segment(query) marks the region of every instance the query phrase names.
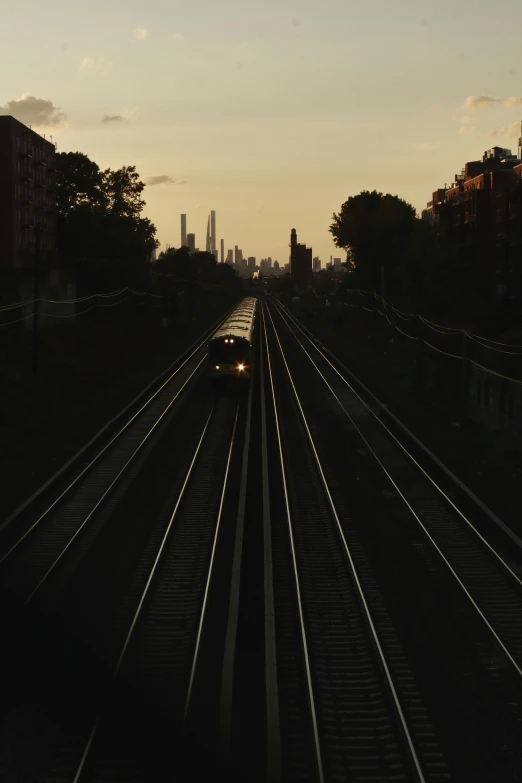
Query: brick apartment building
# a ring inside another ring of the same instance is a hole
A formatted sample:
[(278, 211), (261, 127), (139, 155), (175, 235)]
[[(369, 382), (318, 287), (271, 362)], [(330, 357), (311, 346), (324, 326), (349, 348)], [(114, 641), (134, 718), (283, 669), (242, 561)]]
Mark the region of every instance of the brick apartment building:
[(433, 192), (432, 199), (422, 213), (422, 218), (430, 222), (436, 230), (445, 232), (459, 249), (461, 257), (486, 295), (501, 295), (522, 300), (522, 127), (517, 157), (508, 149), (495, 147), (485, 152), (481, 161), (470, 161), (449, 187), (441, 188)]
[[(58, 299), (69, 298), (74, 295), (74, 286), (70, 278), (70, 273), (57, 268), (57, 234), (55, 145), (11, 116), (0, 116), (0, 302), (7, 303), (32, 299), (35, 269), (36, 231), (38, 226), (39, 236), (39, 296)], [(73, 309), (61, 307), (60, 314), (71, 314)], [(49, 326), (52, 319), (41, 320), (41, 327)]]

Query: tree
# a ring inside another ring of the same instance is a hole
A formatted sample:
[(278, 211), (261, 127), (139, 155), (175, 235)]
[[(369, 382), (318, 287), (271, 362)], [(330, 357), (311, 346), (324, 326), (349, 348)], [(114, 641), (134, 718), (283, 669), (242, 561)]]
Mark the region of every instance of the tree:
[(56, 165), (57, 171), (56, 184), (57, 212), (59, 219), (66, 220), (70, 217), (71, 213), (80, 206), (87, 206), (91, 209), (104, 208), (106, 201), (103, 188), (103, 177), (97, 164), (89, 159), (85, 154), (78, 152), (56, 153)]
[(401, 256), (402, 248), (412, 231), (416, 218), (415, 209), (405, 201), (396, 196), (389, 194), (384, 195), (376, 191), (363, 191), (359, 195), (351, 197), (342, 205), (340, 213), (333, 215), (333, 222), (329, 228), (337, 247), (345, 249), (347, 253), (347, 259), (359, 286), (380, 290), (381, 272), (381, 264), (387, 270), (396, 265)]
[(115, 171), (108, 169), (101, 173), (97, 165), (81, 152), (57, 154), (58, 251), (63, 264), (76, 266), (83, 286), (89, 290), (101, 290), (108, 285), (114, 287), (121, 285), (147, 285), (149, 271), (149, 258), (154, 248), (158, 246), (155, 227), (149, 219), (140, 216), (145, 203), (140, 197), (144, 187), (134, 166), (125, 166)]
[(137, 221), (146, 203), (140, 197), (145, 186), (139, 179), (135, 166), (125, 166), (115, 171), (108, 169), (102, 173), (102, 187), (106, 202), (108, 212), (112, 215), (120, 217), (128, 217)]

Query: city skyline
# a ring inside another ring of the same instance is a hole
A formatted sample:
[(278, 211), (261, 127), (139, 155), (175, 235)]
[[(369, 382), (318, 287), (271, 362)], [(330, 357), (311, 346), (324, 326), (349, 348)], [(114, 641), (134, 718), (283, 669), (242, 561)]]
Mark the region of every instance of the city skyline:
[[(340, 255), (328, 231), (334, 213), (352, 195), (366, 189), (393, 193), (413, 204), (420, 215), (435, 185), (449, 182), (465, 160), (479, 159), (483, 150), (495, 145), (515, 149), (522, 102), (522, 55), (519, 51), (516, 25), (505, 22), (517, 18), (518, 2), (507, 0), (479, 9), (469, 0), (460, 3), (401, 0), (393, 6), (383, 0), (355, 8), (339, 0), (309, 0), (295, 7), (270, 0), (255, 9), (226, 0), (220, 6), (201, 0), (174, 11), (164, 0), (154, 0), (145, 8), (117, 1), (108, 18), (105, 5), (97, 0), (67, 16), (58, 0), (50, 0), (36, 26), (25, 29), (26, 7), (15, 6), (0, 35), (4, 56), (11, 66), (2, 79), (1, 110), (57, 142), (59, 152), (82, 151), (103, 168), (134, 165), (146, 185), (144, 214), (156, 225), (161, 246), (179, 243), (179, 223), (171, 215), (190, 214), (190, 229), (204, 248), (205, 218), (213, 208), (219, 213), (218, 236), (259, 258), (270, 256), (286, 263), (288, 226), (294, 224), (324, 263), (332, 255)], [(473, 42), (464, 53), (461, 36), (473, 17)], [(9, 27), (24, 29), (24, 47), (20, 47)]]

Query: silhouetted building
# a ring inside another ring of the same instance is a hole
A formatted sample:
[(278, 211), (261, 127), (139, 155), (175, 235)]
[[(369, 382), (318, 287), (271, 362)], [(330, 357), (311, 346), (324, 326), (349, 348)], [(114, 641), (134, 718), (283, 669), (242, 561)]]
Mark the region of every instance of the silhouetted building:
[(241, 267), (241, 263), (243, 258), (242, 254), (242, 250), (236, 246), (235, 245), (234, 254), (234, 265), (238, 273)]
[(220, 245), (221, 249), (221, 263), (224, 263), (224, 239), (221, 239)]
[(0, 267), (5, 268), (34, 268), (35, 227), (39, 226), (40, 260), (42, 267), (54, 266), (56, 262), (56, 189), (55, 145), (38, 134), (11, 116), (0, 116), (0, 231)]
[(292, 228), (290, 247), (291, 251), (290, 256), (290, 272), (292, 281), (296, 286), (305, 287), (311, 282), (312, 268), (312, 249), (303, 244), (298, 244), (296, 230)]
[(255, 273), (256, 263), (256, 258), (254, 257), (248, 257), (248, 272), (249, 276), (251, 276)]
[(507, 149), (495, 147), (484, 152), (482, 160), (467, 162), (462, 172), (444, 192), (444, 201), (437, 206), (440, 228), (458, 249), (463, 263), (472, 278), (487, 297), (503, 289), (507, 295), (519, 297), (522, 291), (522, 236), (517, 212), (520, 195), (520, 160)]
[[(58, 267), (56, 225), (56, 183), (55, 144), (47, 140), (10, 115), (0, 116), (0, 301), (8, 303), (32, 298), (36, 243), (38, 231), (40, 295), (52, 298), (65, 298), (72, 291), (69, 272)], [(42, 319), (42, 325), (48, 325), (53, 319)], [(26, 323), (30, 327), (30, 319)]]
[(210, 217), (209, 215), (207, 223), (206, 244), (206, 252), (211, 252), (211, 243), (210, 222)]
[(181, 214), (181, 246), (187, 246), (186, 220), (186, 214)]
[(190, 252), (195, 252), (195, 234), (190, 232), (187, 236), (187, 245), (189, 248)]
[(321, 267), (321, 262), (319, 258), (320, 257), (314, 257), (313, 260), (313, 272), (316, 273), (320, 271)]
[(233, 266), (233, 251), (232, 249), (228, 249), (227, 252), (226, 263), (230, 265), (231, 266)]
[(210, 242), (210, 247), (211, 251), (217, 259), (216, 250), (217, 250), (216, 243), (216, 213), (213, 209), (210, 214), (211, 223)]

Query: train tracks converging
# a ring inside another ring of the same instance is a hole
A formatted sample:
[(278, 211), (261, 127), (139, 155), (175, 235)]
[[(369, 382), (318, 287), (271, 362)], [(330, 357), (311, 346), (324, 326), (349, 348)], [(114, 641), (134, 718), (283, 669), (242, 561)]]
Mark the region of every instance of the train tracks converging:
[(99, 783), (197, 779), (222, 766), (229, 780), (271, 781), (468, 781), (515, 780), (522, 765), (522, 595), (514, 543), (480, 511), (470, 514), (458, 488), (423, 460), (397, 428), (388, 427), (377, 405), (363, 394), (282, 305), (259, 302), (249, 390), (213, 389), (205, 376), (205, 343), (196, 347), (123, 426), (83, 456), (57, 484), (0, 531), (3, 622), (10, 665), (3, 670), (0, 739), (0, 767), (50, 783)]
[[(369, 572), (380, 586), (386, 613), (394, 622), (412, 671), (454, 775), (472, 776), (474, 780), (493, 780), (501, 768), (508, 777), (520, 768), (521, 717), (520, 644), (522, 637), (522, 589), (516, 573), (479, 531), (486, 527), (480, 506), (472, 519), (460, 510), (458, 486), (443, 488), (436, 473), (423, 468), (408, 447), (387, 427), (373, 401), (366, 402), (336, 368), (321, 347), (308, 337), (297, 321), (281, 306), (270, 307), (269, 319), (300, 411), (307, 420), (333, 501), (342, 520), (347, 540), (367, 558)], [(473, 750), (482, 743), (491, 749), (484, 757)], [(512, 560), (520, 562), (519, 553), (511, 549)]]

